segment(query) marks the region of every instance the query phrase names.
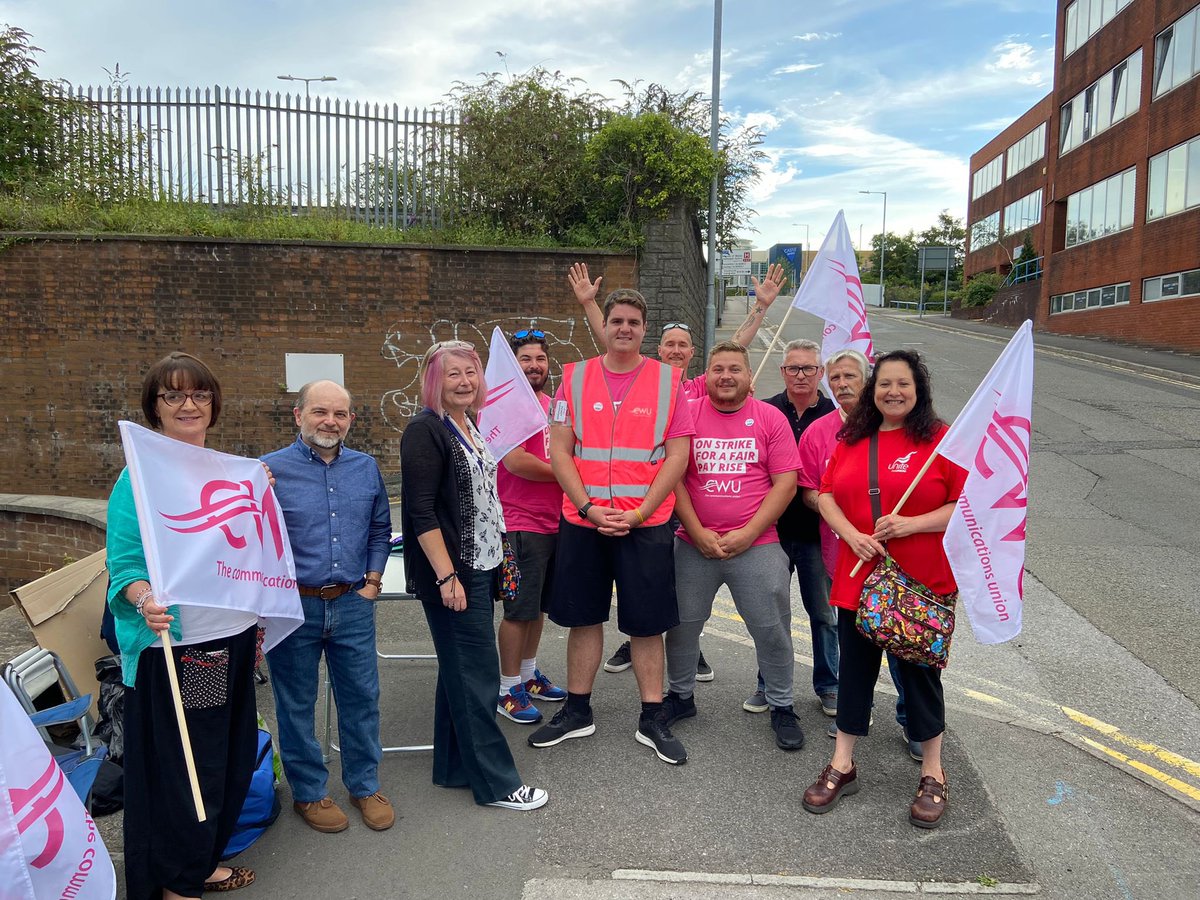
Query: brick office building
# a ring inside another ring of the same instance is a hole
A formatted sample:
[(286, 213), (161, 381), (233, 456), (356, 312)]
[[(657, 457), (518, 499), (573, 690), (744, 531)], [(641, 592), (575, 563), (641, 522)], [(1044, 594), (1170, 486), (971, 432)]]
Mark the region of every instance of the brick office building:
[(1009, 272), (1012, 253), (1029, 229), (1044, 266), (1035, 319), (1037, 330), (1104, 337), (1181, 350), (1200, 351), (1200, 4), (1193, 0), (1059, 0), (1053, 91), (972, 156), (966, 277), (986, 271)]

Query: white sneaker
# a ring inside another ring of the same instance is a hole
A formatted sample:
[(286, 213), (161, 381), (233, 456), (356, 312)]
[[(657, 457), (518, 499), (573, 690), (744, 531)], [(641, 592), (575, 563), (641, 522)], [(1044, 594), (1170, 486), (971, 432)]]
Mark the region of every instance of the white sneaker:
[(486, 805), (520, 811), (534, 810), (543, 806), (548, 802), (548, 794), (545, 790), (525, 785), (521, 785), (518, 789), (500, 800), (489, 803)]

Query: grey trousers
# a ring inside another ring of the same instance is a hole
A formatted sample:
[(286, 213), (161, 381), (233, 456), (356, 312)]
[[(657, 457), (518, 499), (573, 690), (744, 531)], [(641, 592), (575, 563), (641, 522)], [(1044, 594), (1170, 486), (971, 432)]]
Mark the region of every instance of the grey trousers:
[(676, 536), (674, 548), (675, 579), (680, 624), (666, 632), (666, 658), (669, 689), (686, 698), (694, 692), (700, 633), (710, 616), (716, 592), (722, 584), (728, 586), (736, 607), (754, 641), (759, 668), (765, 684), (766, 699), (771, 706), (790, 706), (793, 702), (794, 659), (791, 632), (790, 574), (787, 554), (778, 543), (757, 545), (730, 560), (707, 559), (691, 544)]

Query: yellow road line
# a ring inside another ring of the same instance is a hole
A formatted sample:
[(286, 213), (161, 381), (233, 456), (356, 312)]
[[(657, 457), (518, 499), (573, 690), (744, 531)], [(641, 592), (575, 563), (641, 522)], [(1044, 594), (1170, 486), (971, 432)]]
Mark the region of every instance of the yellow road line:
[(1200, 790), (1150, 766), (1133, 759), (1120, 752), (1084, 736), (1080, 736), (1080, 740), (1114, 759), (1139, 771), (1185, 795), (1200, 802)]
[(1117, 727), (1101, 721), (1079, 711), (1063, 706), (1062, 711), (1073, 721), (1099, 732), (1114, 740), (1155, 757), (1163, 762), (1184, 770), (1193, 776), (1200, 777), (1200, 763), (1187, 758), (1154, 744), (1122, 733)]

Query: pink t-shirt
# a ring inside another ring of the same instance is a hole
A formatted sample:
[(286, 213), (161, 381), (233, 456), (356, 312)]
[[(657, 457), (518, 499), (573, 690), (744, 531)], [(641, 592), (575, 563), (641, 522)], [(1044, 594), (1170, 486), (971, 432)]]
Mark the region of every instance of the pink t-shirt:
[[(543, 534), (557, 534), (562, 504), (562, 490), (556, 481), (543, 482), (530, 480), (514, 474), (502, 463), (497, 470), (497, 486), (506, 526), (509, 531), (525, 531)], [(549, 462), (549, 431), (548, 426), (527, 440), (520, 447), (543, 462)], [(538, 392), (537, 396), (544, 411), (548, 413), (551, 400), (546, 394)]]
[[(844, 423), (840, 407), (836, 407), (833, 411), (810, 424), (801, 436), (798, 447), (801, 466), (797, 484), (800, 489), (808, 488), (819, 491), (822, 478), (837, 445), (837, 435)], [(823, 561), (828, 574), (832, 578), (836, 567), (839, 538), (822, 518), (819, 525)]]
[(706, 380), (706, 374), (702, 374), (689, 379), (685, 377), (681, 383), (681, 392), (689, 401), (702, 399), (707, 395)]
[[(684, 395), (684, 391), (680, 390), (677, 394), (674, 410), (665, 435), (664, 440), (693, 435), (695, 432), (689, 400)], [(621, 400), (628, 392), (637, 374), (642, 371), (643, 365), (639, 366), (629, 372), (621, 373), (614, 373), (608, 370), (601, 361), (601, 367), (614, 407), (619, 408)], [(560, 384), (555, 396), (555, 401), (566, 400), (565, 384)], [(574, 424), (568, 421), (564, 424)]]
[[(717, 410), (706, 396), (689, 404), (695, 420), (696, 431), (683, 483), (701, 524), (720, 535), (745, 526), (757, 511), (772, 487), (772, 475), (799, 469), (799, 459), (792, 430), (785, 416), (777, 409), (752, 397), (734, 414)], [(779, 541), (773, 522), (753, 544), (758, 545)], [(676, 534), (691, 542), (682, 526)]]

